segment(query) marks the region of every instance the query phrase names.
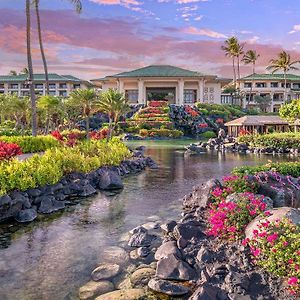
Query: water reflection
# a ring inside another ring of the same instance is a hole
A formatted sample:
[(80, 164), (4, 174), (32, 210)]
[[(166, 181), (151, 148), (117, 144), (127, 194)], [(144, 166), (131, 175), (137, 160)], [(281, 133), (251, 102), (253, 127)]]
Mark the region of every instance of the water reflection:
[[(135, 176), (130, 176), (124, 179), (125, 188), (121, 194), (108, 194), (101, 193), (74, 206), (50, 216), (39, 217), (39, 221), (21, 227), (17, 224), (4, 224), (0, 226), (0, 243), (7, 248), (0, 249), (0, 300), (49, 299), (53, 300), (70, 299), (76, 299), (78, 288), (89, 280), (91, 272), (98, 262), (104, 248), (109, 245), (118, 245), (120, 237), (130, 229), (146, 221), (148, 216), (157, 215), (164, 219), (171, 218), (178, 215), (180, 208), (180, 200), (194, 185), (205, 181), (212, 177), (220, 177), (236, 166), (266, 162), (271, 158), (267, 156), (258, 156), (212, 153), (201, 155), (186, 155), (181, 146), (171, 142), (167, 144), (155, 143), (148, 143), (147, 154), (152, 156), (161, 167), (157, 170), (149, 170)], [(271, 157), (275, 161), (289, 159), (284, 157)]]

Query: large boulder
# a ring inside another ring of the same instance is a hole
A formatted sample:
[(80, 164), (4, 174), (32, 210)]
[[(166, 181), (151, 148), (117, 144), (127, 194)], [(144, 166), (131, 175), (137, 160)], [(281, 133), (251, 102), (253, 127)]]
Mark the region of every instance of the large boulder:
[(98, 187), (102, 190), (116, 190), (121, 189), (124, 187), (122, 181), (121, 176), (115, 171), (107, 168), (103, 168), (99, 170), (99, 174), (100, 178)]
[(217, 187), (221, 187), (221, 183), (216, 179), (210, 179), (210, 180), (203, 184), (198, 186), (195, 186), (190, 194), (185, 196), (183, 200), (183, 205), (186, 207), (192, 208), (197, 207), (205, 207), (210, 203), (212, 190)]
[(15, 219), (17, 222), (24, 223), (33, 221), (37, 217), (37, 213), (35, 209), (32, 208), (28, 209), (21, 210), (15, 215)]
[(6, 195), (0, 197), (0, 221), (2, 221), (10, 218), (16, 215), (22, 209), (23, 205), (23, 201), (21, 199), (20, 201), (16, 199), (13, 200), (10, 196)]
[(189, 289), (187, 287), (165, 280), (154, 278), (148, 282), (148, 287), (152, 290), (157, 292), (166, 294), (172, 296), (181, 296), (186, 294), (189, 293)]
[(60, 210), (65, 208), (65, 202), (63, 201), (57, 201), (54, 196), (42, 196), (41, 199), (40, 205), (38, 211), (39, 213), (48, 214), (52, 213), (52, 212)]
[(152, 242), (156, 237), (152, 235), (148, 234), (148, 232), (145, 228), (141, 227), (140, 227), (136, 229), (135, 230), (128, 243), (128, 246), (135, 247), (146, 247), (150, 246)]
[(224, 291), (223, 291), (219, 288), (215, 286), (211, 286), (208, 284), (204, 284), (197, 289), (189, 299), (192, 300), (211, 300), (224, 299), (228, 299), (228, 297), (224, 296)]
[(181, 260), (173, 254), (171, 254), (166, 257), (158, 261), (157, 266), (156, 272), (156, 276), (161, 279), (172, 280), (181, 280), (183, 281), (194, 280), (197, 278), (197, 274), (195, 270), (187, 263)]
[(92, 281), (87, 282), (84, 286), (80, 287), (79, 292), (79, 296), (80, 300), (90, 300), (95, 299), (95, 297), (99, 296), (106, 293), (110, 292), (114, 290), (114, 286), (111, 282), (107, 281), (102, 281), (98, 282)]
[(167, 242), (162, 244), (157, 250), (155, 254), (155, 259), (158, 260), (165, 258), (166, 258), (171, 254), (175, 255), (176, 257), (181, 258), (182, 256), (181, 252), (177, 247), (177, 245), (175, 241), (169, 241)]
[(300, 210), (298, 209), (287, 207), (284, 207), (275, 209), (269, 211), (270, 215), (265, 217), (259, 216), (257, 217), (248, 224), (245, 230), (245, 232), (246, 238), (250, 238), (250, 240), (253, 236), (253, 231), (256, 230), (260, 231), (259, 225), (267, 221), (272, 222), (286, 218), (292, 222), (292, 223), (297, 225), (300, 224)]
[(146, 293), (146, 290), (144, 289), (127, 289), (125, 290), (118, 290), (105, 294), (102, 295), (96, 298), (95, 300), (137, 300), (142, 299), (143, 295), (144, 297)]
[(99, 281), (104, 279), (108, 279), (114, 277), (118, 274), (119, 274), (121, 270), (119, 265), (116, 264), (104, 263), (100, 265), (95, 269), (94, 269), (91, 275), (92, 279), (95, 281)]
[(136, 288), (142, 287), (146, 286), (149, 281), (151, 278), (151, 277), (155, 275), (155, 270), (151, 268), (142, 268), (135, 271), (135, 272), (130, 275), (130, 280), (133, 287)]

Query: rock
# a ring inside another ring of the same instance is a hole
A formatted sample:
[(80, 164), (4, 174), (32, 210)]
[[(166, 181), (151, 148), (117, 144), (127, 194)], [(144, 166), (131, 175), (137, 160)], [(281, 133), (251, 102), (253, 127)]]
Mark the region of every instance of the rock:
[(201, 263), (205, 264), (208, 263), (212, 263), (214, 258), (213, 256), (213, 252), (205, 247), (206, 246), (202, 246), (198, 252), (197, 256), (197, 260)]
[(120, 176), (117, 172), (106, 168), (103, 168), (99, 170), (100, 181), (99, 182), (99, 189), (104, 190), (116, 190), (121, 189), (124, 187)]
[(157, 292), (166, 294), (172, 296), (181, 296), (186, 294), (189, 293), (189, 289), (181, 285), (173, 283), (169, 281), (155, 278), (152, 278), (148, 283), (148, 287), (152, 290)]
[(141, 226), (147, 230), (155, 229), (159, 228), (159, 226), (158, 222), (149, 222), (145, 223)]
[(151, 252), (149, 248), (150, 247), (139, 247), (137, 250), (137, 255), (140, 257), (147, 257), (150, 253)]
[(122, 266), (127, 264), (129, 260), (129, 256), (127, 252), (122, 248), (117, 246), (113, 246), (105, 248), (101, 254), (102, 259), (106, 262), (113, 263), (115, 263)]
[(65, 208), (65, 204), (64, 201), (57, 201), (54, 196), (42, 196), (41, 199), (40, 208), (39, 206), (38, 212), (45, 214), (48, 214), (61, 209)]
[(165, 243), (164, 243), (159, 247), (155, 253), (155, 259), (158, 260), (165, 258), (166, 258), (171, 254), (175, 255), (176, 257), (181, 258), (182, 256), (181, 252), (180, 251), (177, 247), (177, 245), (175, 241), (169, 241)]
[(93, 195), (97, 193), (96, 189), (90, 184), (86, 184), (88, 185), (83, 186), (83, 190), (78, 194), (78, 196), (83, 197), (87, 197)]
[(192, 193), (184, 197), (183, 201), (183, 205), (186, 207), (192, 207), (190, 208), (197, 207), (205, 207), (209, 204), (211, 197), (211, 192), (215, 187), (220, 186), (221, 186), (221, 184), (218, 180), (214, 179), (210, 179), (210, 180), (203, 184), (199, 186), (194, 187)]
[(117, 290), (100, 296), (95, 299), (96, 300), (138, 300), (142, 297), (145, 296), (146, 292), (144, 289), (129, 289), (125, 290)]
[(185, 262), (179, 259), (175, 256), (175, 255), (171, 254), (168, 256), (158, 261), (157, 266), (156, 272), (156, 276), (161, 279), (174, 280), (193, 280), (197, 278), (197, 275), (195, 270), (189, 265)]
[(185, 240), (186, 241), (190, 241), (191, 239), (200, 240), (207, 237), (206, 236), (204, 232), (203, 234), (202, 227), (203, 224), (199, 224), (199, 226), (192, 224), (194, 223), (187, 223), (189, 222), (185, 223), (177, 224), (174, 229), (174, 235), (177, 239), (181, 238)]
[(89, 281), (88, 283), (81, 287), (80, 286), (79, 293), (79, 298), (82, 300), (91, 300), (100, 295), (110, 292), (114, 290), (114, 286), (111, 282), (107, 281), (101, 281), (97, 282), (93, 281)]
[(2, 221), (10, 218), (14, 216), (21, 210), (23, 206), (23, 202), (22, 201), (12, 200), (10, 196), (6, 195), (4, 195), (0, 197), (0, 221)]
[(215, 286), (211, 286), (207, 284), (204, 284), (197, 289), (189, 299), (190, 300), (219, 300), (228, 299), (225, 294), (225, 298), (224, 296), (224, 292), (219, 288)]
[(146, 286), (151, 278), (151, 277), (155, 275), (155, 270), (151, 268), (143, 268), (136, 270), (132, 275), (131, 273), (130, 279), (131, 283), (134, 288)]
[(33, 221), (37, 217), (37, 213), (35, 209), (31, 208), (32, 209), (28, 209), (20, 210), (15, 216), (15, 220), (18, 222), (22, 223), (29, 222)]
[(122, 290), (127, 289), (131, 289), (132, 287), (131, 283), (130, 278), (126, 278), (124, 279), (119, 282), (115, 283), (116, 287), (116, 289)]
[(30, 189), (26, 191), (29, 196), (32, 197), (37, 197), (41, 195), (41, 191), (38, 189)]
[(129, 246), (134, 247), (139, 247), (150, 246), (152, 241), (156, 238), (155, 236), (151, 235), (148, 234), (146, 230), (146, 233), (145, 230), (139, 229), (132, 235), (128, 243)]
[(116, 264), (112, 264), (104, 263), (100, 265), (95, 269), (94, 270), (91, 275), (93, 280), (95, 281), (99, 281), (103, 279), (108, 279), (113, 277), (120, 273), (120, 266)]
[(161, 225), (161, 229), (167, 233), (172, 232), (175, 227), (177, 224), (177, 222), (175, 221), (171, 221), (167, 223)]
[(275, 209), (269, 211), (270, 215), (271, 216), (263, 217), (259, 216), (257, 217), (248, 224), (245, 230), (245, 232), (246, 238), (250, 238), (250, 240), (253, 236), (253, 230), (260, 230), (258, 226), (263, 222), (270, 221), (268, 222), (273, 222), (278, 219), (280, 220), (284, 218), (286, 218), (292, 222), (292, 223), (297, 225), (300, 224), (300, 210), (298, 209), (287, 207), (284, 207)]

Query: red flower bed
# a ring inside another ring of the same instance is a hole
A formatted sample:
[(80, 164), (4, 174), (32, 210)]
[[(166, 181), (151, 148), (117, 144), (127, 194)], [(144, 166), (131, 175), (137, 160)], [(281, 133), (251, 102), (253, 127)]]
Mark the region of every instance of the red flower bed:
[(239, 131), (239, 135), (250, 135), (251, 133), (249, 131), (242, 129)]
[(189, 106), (186, 106), (185, 108), (185, 112), (189, 114), (193, 117), (197, 117), (199, 114), (196, 110)]
[(164, 107), (168, 106), (168, 102), (166, 101), (153, 101), (155, 100), (149, 102), (149, 104), (150, 107)]
[(18, 155), (21, 155), (22, 153), (21, 147), (18, 145), (13, 143), (9, 143), (3, 142), (0, 141), (0, 160), (8, 160)]
[(57, 129), (56, 131), (52, 131), (51, 134), (53, 137), (60, 141), (63, 141), (64, 137), (63, 136)]
[(106, 138), (108, 134), (108, 129), (106, 128), (104, 128), (98, 131), (94, 131), (90, 133), (90, 135), (91, 139), (98, 140), (104, 139)]

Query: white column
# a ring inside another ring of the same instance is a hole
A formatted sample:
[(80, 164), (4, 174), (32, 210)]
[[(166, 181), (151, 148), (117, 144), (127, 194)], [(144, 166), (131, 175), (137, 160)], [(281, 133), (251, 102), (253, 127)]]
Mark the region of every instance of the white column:
[(197, 97), (197, 101), (200, 102), (204, 102), (203, 96), (204, 94), (204, 81), (203, 79), (198, 82)]
[(8, 88), (9, 84), (8, 83), (4, 83), (4, 93), (7, 94), (8, 92)]
[(43, 94), (45, 97), (46, 93), (46, 84), (47, 83), (43, 84)]
[(73, 87), (71, 83), (66, 83), (67, 87), (67, 96), (69, 96), (73, 89)]
[(184, 103), (184, 82), (181, 78), (178, 82), (178, 103), (179, 105), (183, 105)]
[(21, 97), (21, 89), (22, 83), (19, 83), (18, 86), (18, 97)]
[(119, 85), (118, 88), (120, 93), (124, 93), (124, 82), (123, 81), (119, 81)]
[(144, 90), (144, 81), (142, 80), (138, 80), (138, 103), (141, 104), (145, 104), (146, 102)]

